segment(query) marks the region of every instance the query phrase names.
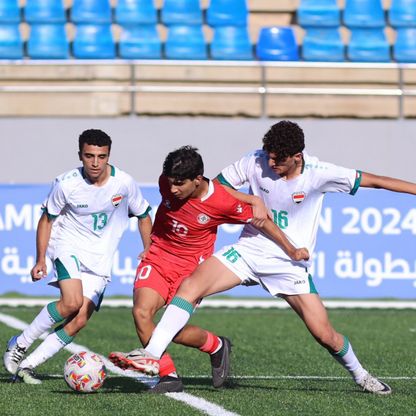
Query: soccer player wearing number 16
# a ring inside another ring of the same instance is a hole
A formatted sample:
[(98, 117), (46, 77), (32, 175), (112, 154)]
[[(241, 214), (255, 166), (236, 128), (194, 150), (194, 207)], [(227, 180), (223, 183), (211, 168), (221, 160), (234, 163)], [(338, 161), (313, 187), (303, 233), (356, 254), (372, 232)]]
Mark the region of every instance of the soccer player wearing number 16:
[[(29, 326), (21, 334), (10, 339), (4, 357), (4, 363), (6, 370), (15, 375), (14, 381), (22, 381), (29, 384), (40, 384), (41, 380), (35, 374), (33, 369), (53, 356), (65, 346), (70, 343), (79, 331), (86, 325), (94, 310), (98, 310), (107, 284), (110, 280), (113, 257), (123, 233), (129, 224), (129, 217), (137, 217), (143, 244), (145, 251), (150, 244), (151, 220), (148, 214), (150, 207), (147, 201), (143, 198), (139, 187), (132, 177), (108, 163), (111, 147), (111, 138), (101, 130), (91, 129), (83, 132), (79, 138), (79, 157), (83, 166), (59, 176), (54, 182), (44, 205), (44, 211), (38, 223), (36, 244), (37, 248), (36, 263), (31, 272), (33, 282), (47, 276), (46, 255), (53, 261), (55, 276), (50, 283), (59, 288), (61, 293), (61, 299), (45, 306)], [(55, 325), (60, 323), (31, 354), (24, 359), (25, 353), (35, 340)]]
[[(309, 261), (293, 262), (268, 238), (255, 230), (248, 224), (244, 229), (237, 243), (224, 248), (200, 265), (192, 275), (184, 281), (160, 321), (147, 347), (141, 351), (142, 359), (138, 361), (143, 371), (155, 371), (158, 365), (155, 361), (166, 347), (173, 335), (177, 333), (190, 317), (197, 299), (231, 288), (246, 281), (259, 282), (271, 295), (283, 297), (301, 318), (312, 335), (352, 376), (355, 382), (366, 391), (378, 394), (388, 394), (392, 392), (389, 386), (371, 375), (364, 369), (355, 354), (348, 339), (333, 328), (308, 271)], [(217, 179), (233, 192), (247, 182), (250, 186), (250, 192), (262, 199), (275, 221), (298, 247), (306, 247), (312, 255), (314, 249), (323, 199), (327, 192), (341, 192), (355, 194), (359, 187), (381, 188), (397, 192), (416, 194), (416, 184), (344, 168), (320, 161), (304, 152), (304, 135), (302, 130), (295, 122), (281, 121), (271, 127), (263, 139), (263, 148), (245, 156), (222, 171)]]

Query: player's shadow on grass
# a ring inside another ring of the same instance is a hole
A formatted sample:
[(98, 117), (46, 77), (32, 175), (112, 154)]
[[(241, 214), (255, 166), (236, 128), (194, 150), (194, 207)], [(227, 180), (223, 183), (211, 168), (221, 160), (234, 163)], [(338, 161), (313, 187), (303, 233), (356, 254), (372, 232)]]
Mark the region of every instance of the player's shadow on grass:
[[(134, 380), (124, 377), (111, 377), (107, 378), (103, 386), (97, 392), (97, 394), (103, 394), (126, 393), (144, 393), (148, 390), (145, 385)], [(61, 390), (54, 390), (53, 393), (64, 394), (78, 394), (68, 388), (69, 389)], [(77, 393), (81, 395), (83, 393)]]
[[(289, 392), (293, 391), (306, 392), (328, 392), (326, 393), (335, 392), (346, 392), (350, 393), (355, 391), (353, 385), (348, 386), (344, 380), (331, 380), (330, 382), (326, 382), (311, 380), (299, 382), (288, 384), (287, 381), (280, 381), (271, 385), (270, 383), (267, 385), (259, 381), (259, 384), (253, 384), (251, 379), (251, 383), (240, 382), (237, 380), (232, 380), (233, 388), (238, 390), (251, 389), (249, 390), (255, 389), (263, 391), (278, 391), (282, 392), (284, 391)], [(356, 392), (361, 393), (362, 391), (357, 387)]]

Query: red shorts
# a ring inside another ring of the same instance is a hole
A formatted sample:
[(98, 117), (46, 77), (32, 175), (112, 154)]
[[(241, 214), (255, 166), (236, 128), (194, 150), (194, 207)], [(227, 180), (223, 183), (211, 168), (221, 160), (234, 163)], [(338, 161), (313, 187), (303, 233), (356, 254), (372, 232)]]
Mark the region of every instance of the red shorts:
[(192, 273), (199, 264), (199, 258), (193, 257), (182, 258), (175, 254), (170, 253), (158, 247), (152, 245), (145, 258), (140, 263), (137, 269), (134, 285), (134, 289), (146, 287), (154, 290), (162, 296), (167, 305), (175, 295), (182, 281)]

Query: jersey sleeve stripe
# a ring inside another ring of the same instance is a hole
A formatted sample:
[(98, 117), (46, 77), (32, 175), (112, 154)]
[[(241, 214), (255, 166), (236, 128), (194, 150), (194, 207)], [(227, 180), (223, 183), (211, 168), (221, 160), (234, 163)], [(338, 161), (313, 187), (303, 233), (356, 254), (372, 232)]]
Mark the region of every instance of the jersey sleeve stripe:
[(362, 178), (362, 171), (358, 170), (356, 172), (356, 176), (354, 185), (350, 193), (350, 195), (355, 195), (360, 185)]
[(152, 209), (150, 205), (149, 205), (144, 213), (139, 215), (129, 215), (129, 217), (137, 217), (138, 219), (142, 219), (146, 217), (149, 213), (151, 210)]
[(224, 185), (233, 189), (235, 189), (224, 177), (221, 172), (216, 178), (217, 180), (220, 184)]
[(48, 218), (54, 220), (52, 219), (56, 219), (59, 215), (54, 215), (49, 213), (46, 207), (42, 207), (42, 212), (46, 214)]

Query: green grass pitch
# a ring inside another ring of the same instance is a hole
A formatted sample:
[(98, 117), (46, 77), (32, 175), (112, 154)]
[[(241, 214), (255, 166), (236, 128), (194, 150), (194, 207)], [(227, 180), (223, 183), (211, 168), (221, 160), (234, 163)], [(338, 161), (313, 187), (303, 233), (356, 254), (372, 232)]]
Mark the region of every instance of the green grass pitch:
[[(217, 390), (211, 386), (209, 357), (199, 351), (175, 345), (170, 346), (169, 350), (184, 381), (186, 393), (222, 407), (226, 411), (242, 416), (257, 415), (317, 415), (321, 416), (346, 415), (414, 415), (416, 399), (416, 362), (415, 357), (416, 325), (415, 312), (410, 310), (332, 310), (328, 312), (336, 329), (348, 336), (358, 357), (368, 370), (388, 382), (393, 388), (392, 396), (384, 397), (363, 393), (335, 360), (313, 340), (297, 316), (291, 310), (231, 309), (219, 309), (201, 308), (192, 318), (192, 323), (230, 337), (233, 343), (232, 364), (232, 378), (229, 388)], [(0, 416), (21, 415), (25, 416), (40, 415), (132, 415), (136, 416), (167, 415), (200, 415), (205, 413), (169, 397), (148, 395), (144, 386), (135, 380), (111, 374), (97, 394), (81, 395), (70, 391), (62, 377), (63, 363), (71, 353), (64, 351), (37, 369), (44, 382), (39, 386), (8, 383), (9, 378), (4, 369), (0, 369)], [(128, 351), (138, 346), (130, 309), (104, 307), (74, 341), (105, 356), (112, 350)], [(32, 320), (40, 308), (18, 308), (0, 307), (0, 313), (11, 315), (27, 322)], [(8, 339), (19, 331), (0, 323), (0, 340), (3, 350)]]

